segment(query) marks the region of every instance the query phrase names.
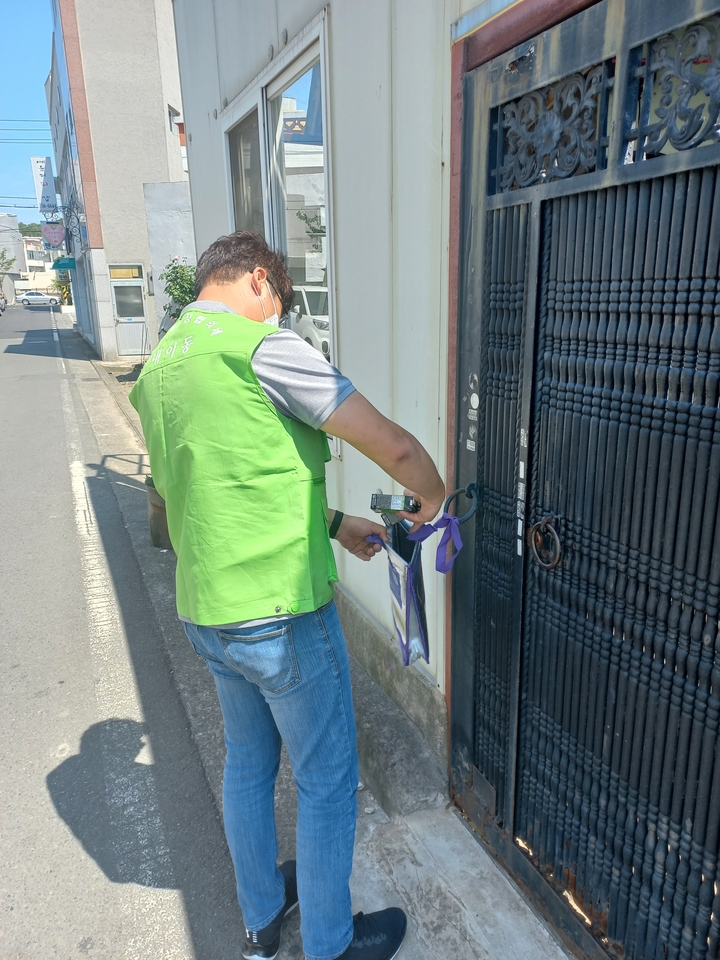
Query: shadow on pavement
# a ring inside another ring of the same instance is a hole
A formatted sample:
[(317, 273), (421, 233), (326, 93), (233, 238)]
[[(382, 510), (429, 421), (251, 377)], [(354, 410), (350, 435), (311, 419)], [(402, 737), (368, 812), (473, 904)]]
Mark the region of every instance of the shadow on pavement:
[(135, 761), (145, 746), (143, 724), (129, 719), (109, 719), (93, 725), (86, 730), (81, 739), (81, 752), (66, 759), (47, 776), (46, 783), (56, 811), (109, 880), (114, 883), (135, 883), (147, 887), (172, 888), (177, 886), (160, 819), (153, 766)]
[(55, 356), (55, 343), (53, 339), (53, 332), (51, 328), (39, 328), (22, 332), (23, 340), (22, 344), (8, 344), (3, 352), (7, 354), (19, 354), (49, 357)]

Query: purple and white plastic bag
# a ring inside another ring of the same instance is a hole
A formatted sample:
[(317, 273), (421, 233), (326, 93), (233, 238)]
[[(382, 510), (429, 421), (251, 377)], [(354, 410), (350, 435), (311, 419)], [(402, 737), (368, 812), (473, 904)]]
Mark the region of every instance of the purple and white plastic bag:
[[(446, 513), (434, 524), (425, 524), (413, 534), (409, 532), (411, 525), (406, 519), (394, 524), (388, 529), (388, 542), (383, 541), (379, 536), (369, 536), (368, 540), (382, 545), (388, 557), (392, 615), (396, 633), (400, 646), (404, 665), (408, 666), (420, 657), (429, 663), (429, 652), (423, 574), (421, 560), (421, 542), (437, 531), (443, 528), (443, 534), (436, 555), (436, 571), (445, 574), (450, 570), (457, 554), (462, 547), (457, 519)], [(452, 555), (447, 558), (447, 549), (451, 542), (454, 548)]]

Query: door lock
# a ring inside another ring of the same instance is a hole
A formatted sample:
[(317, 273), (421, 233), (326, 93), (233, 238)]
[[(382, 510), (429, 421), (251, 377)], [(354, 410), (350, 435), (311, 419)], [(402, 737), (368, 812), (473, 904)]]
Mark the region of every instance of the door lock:
[(548, 571), (553, 569), (560, 563), (562, 548), (558, 534), (553, 525), (554, 516), (546, 516), (530, 528), (528, 536), (533, 558), (540, 568)]

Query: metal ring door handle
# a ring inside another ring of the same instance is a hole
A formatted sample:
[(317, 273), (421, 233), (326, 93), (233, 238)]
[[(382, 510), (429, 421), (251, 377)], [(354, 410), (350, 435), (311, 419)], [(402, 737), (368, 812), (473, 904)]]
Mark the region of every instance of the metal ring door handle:
[[(553, 569), (559, 564), (562, 553), (562, 549), (559, 537), (552, 523), (554, 517), (546, 517), (531, 527), (528, 534), (533, 558), (540, 568), (548, 571)], [(546, 560), (540, 554), (545, 554)]]

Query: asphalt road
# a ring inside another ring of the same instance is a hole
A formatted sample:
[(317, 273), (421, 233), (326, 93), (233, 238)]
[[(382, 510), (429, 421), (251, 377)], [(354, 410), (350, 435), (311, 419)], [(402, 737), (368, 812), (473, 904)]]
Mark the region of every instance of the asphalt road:
[(219, 819), (173, 679), (153, 609), (77, 386), (99, 377), (92, 365), (63, 359), (50, 308), (8, 308), (0, 320), (0, 709), (5, 748), (0, 786), (0, 959), (7, 960), (88, 957), (102, 958), (230, 960), (241, 955), (242, 919), (235, 900), (232, 870)]

